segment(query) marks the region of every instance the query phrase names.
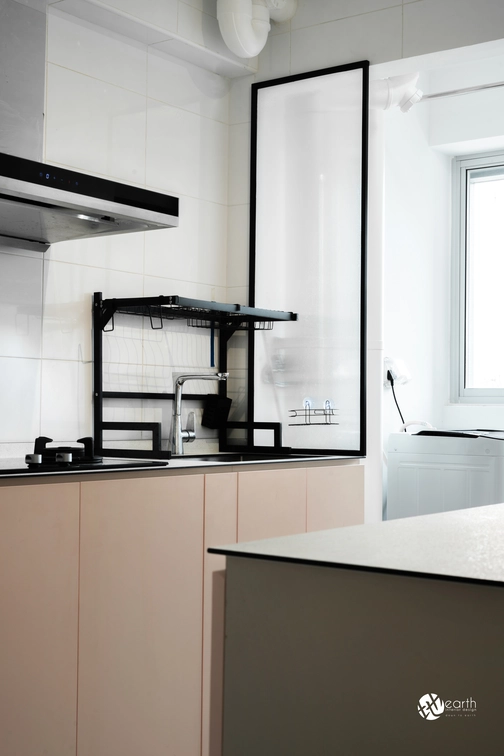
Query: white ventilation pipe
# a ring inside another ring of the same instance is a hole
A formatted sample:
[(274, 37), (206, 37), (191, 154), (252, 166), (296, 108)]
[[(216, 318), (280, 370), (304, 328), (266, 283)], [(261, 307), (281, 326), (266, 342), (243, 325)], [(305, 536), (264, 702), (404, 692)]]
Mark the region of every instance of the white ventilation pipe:
[(217, 17), (222, 36), (228, 48), (237, 56), (243, 58), (251, 58), (257, 56), (265, 46), (270, 28), (270, 19), (277, 22), (282, 22), (291, 19), (297, 10), (297, 0), (217, 0)]
[(397, 105), (403, 113), (407, 112), (418, 102), (422, 99), (423, 93), (416, 85), (420, 74), (418, 73), (392, 77), (371, 82), (370, 87), (370, 107), (376, 109), (387, 110)]

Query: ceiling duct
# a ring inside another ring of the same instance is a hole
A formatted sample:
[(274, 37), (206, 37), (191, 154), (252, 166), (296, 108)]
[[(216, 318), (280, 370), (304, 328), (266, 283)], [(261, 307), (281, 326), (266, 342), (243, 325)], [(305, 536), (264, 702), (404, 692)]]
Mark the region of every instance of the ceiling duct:
[(387, 110), (396, 106), (400, 108), (401, 112), (406, 113), (417, 103), (422, 99), (423, 95), (422, 91), (417, 87), (417, 82), (419, 77), (419, 73), (412, 73), (373, 81), (370, 85), (370, 107), (376, 109)]
[(222, 36), (228, 48), (237, 56), (243, 58), (252, 58), (258, 55), (265, 46), (270, 28), (270, 20), (280, 23), (290, 20), (294, 15), (297, 9), (297, 0), (217, 0), (217, 17)]

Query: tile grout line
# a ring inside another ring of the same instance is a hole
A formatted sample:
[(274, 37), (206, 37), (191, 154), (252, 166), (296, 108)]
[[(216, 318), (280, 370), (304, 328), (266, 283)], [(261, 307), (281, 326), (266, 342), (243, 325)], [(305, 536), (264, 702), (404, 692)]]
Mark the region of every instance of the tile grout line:
[[(46, 61), (47, 73), (50, 66), (69, 72), (78, 76), (82, 76), (95, 82), (109, 86), (139, 97), (146, 97), (147, 100), (151, 100), (166, 106), (192, 115), (198, 118), (200, 118), (224, 125), (229, 125), (226, 120), (222, 120), (219, 118), (214, 118), (205, 114), (199, 113), (193, 110), (179, 106), (165, 100), (153, 96), (149, 96), (147, 91), (143, 92), (129, 88), (106, 79), (101, 79), (88, 73), (57, 63)], [(218, 73), (213, 75), (220, 76)], [(208, 73), (214, 73), (209, 70)]]
[[(397, 4), (384, 7), (359, 13), (319, 22), (320, 23), (306, 25), (297, 27), (291, 30), (291, 33), (302, 31), (306, 29), (310, 29), (329, 24), (344, 21), (355, 18), (359, 18), (365, 16), (378, 13), (396, 8), (402, 7), (404, 3), (397, 3)], [(412, 0), (412, 2), (418, 2), (421, 0)]]

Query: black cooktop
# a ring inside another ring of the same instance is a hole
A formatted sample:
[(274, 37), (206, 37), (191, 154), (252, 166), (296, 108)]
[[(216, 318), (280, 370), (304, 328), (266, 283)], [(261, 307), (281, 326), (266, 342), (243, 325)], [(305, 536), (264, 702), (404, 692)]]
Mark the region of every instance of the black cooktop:
[(9, 476), (25, 476), (87, 472), (100, 472), (104, 470), (139, 469), (154, 469), (166, 467), (168, 462), (164, 460), (158, 460), (106, 458), (94, 453), (94, 445), (92, 437), (85, 437), (77, 440), (78, 446), (47, 446), (53, 441), (49, 437), (40, 436), (35, 441), (33, 453), (26, 455), (24, 462), (19, 459), (0, 459), (0, 477)]

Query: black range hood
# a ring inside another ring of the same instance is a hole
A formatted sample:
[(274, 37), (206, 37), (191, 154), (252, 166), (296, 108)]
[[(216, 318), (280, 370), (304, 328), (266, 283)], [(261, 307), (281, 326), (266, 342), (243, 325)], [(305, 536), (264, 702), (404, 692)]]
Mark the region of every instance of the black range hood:
[(0, 153), (0, 243), (31, 250), (45, 251), (51, 243), (91, 237), (161, 229), (178, 226), (178, 198), (11, 155)]

